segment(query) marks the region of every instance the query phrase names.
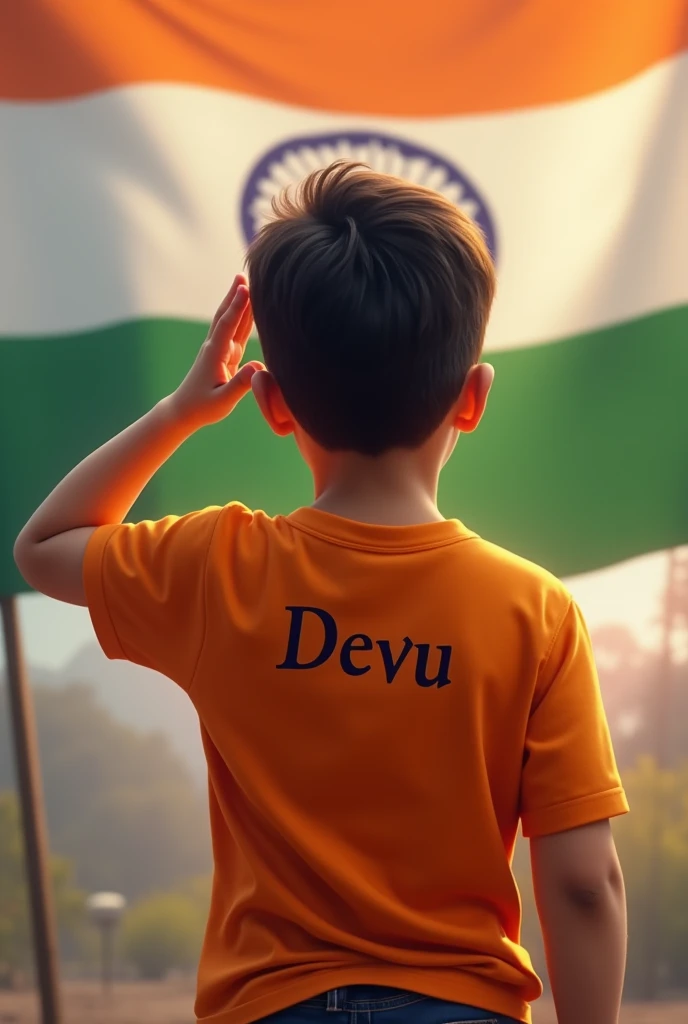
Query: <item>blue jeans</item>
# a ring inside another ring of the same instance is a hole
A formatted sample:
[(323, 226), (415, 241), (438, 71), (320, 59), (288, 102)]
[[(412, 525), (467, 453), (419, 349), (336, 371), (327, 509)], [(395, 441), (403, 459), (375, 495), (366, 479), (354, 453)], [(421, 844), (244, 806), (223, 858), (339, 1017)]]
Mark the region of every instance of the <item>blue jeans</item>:
[(425, 996), (404, 990), (372, 985), (349, 985), (311, 998), (262, 1019), (261, 1024), (455, 1024), (519, 1024), (513, 1019), (487, 1010)]

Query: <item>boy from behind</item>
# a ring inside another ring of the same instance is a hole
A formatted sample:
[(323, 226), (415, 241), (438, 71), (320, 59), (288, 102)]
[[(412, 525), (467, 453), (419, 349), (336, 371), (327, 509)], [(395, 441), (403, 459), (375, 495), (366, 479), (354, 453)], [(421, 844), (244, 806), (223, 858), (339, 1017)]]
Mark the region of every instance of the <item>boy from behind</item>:
[[(587, 631), (565, 587), (543, 570), (486, 542), (457, 520), (445, 520), (436, 506), (438, 478), (460, 435), (478, 427), (494, 372), (479, 360), (494, 289), (493, 265), (478, 230), (453, 204), (426, 189), (341, 163), (309, 177), (295, 198), (285, 196), (249, 251), (251, 303), (244, 277), (237, 277), (190, 372), (175, 393), (75, 467), (30, 519), (15, 545), (18, 565), (31, 586), (57, 599), (87, 605), (105, 654), (155, 668), (186, 689), (198, 712), (208, 764), (215, 879), (195, 1005), (199, 1020), (243, 1024), (277, 1013), (282, 1024), (347, 1021), (352, 1013), (385, 1011), (380, 1024), (528, 1020), (542, 987), (520, 942), (520, 903), (510, 864), (519, 822), (531, 842), (535, 886), (560, 1024), (613, 1024), (617, 1022), (625, 956), (624, 889), (608, 819), (628, 809), (613, 758)], [(293, 436), (314, 477), (312, 505), (275, 519), (237, 503), (152, 522), (122, 523), (147, 481), (191, 432), (224, 418), (250, 389), (274, 432)], [(254, 314), (266, 362), (240, 365)]]

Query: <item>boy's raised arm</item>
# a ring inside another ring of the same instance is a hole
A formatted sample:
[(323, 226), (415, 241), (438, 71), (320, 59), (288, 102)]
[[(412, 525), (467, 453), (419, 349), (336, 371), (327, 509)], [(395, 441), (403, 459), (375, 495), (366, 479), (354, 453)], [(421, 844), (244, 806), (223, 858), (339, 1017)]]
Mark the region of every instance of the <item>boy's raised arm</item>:
[(606, 819), (598, 823), (531, 840), (531, 861), (536, 900), (544, 941), (549, 973), (559, 1024), (618, 1024), (626, 958), (626, 911), (623, 879), (609, 823)]
[(149, 480), (189, 435), (204, 425), (224, 419), (251, 387), (251, 376), (262, 365), (250, 362), (239, 368), (253, 322), (246, 282), (240, 274), (216, 314), (208, 336), (187, 376), (177, 390), (137, 421), (83, 460), (55, 488), (29, 520), (17, 538), (14, 551), (19, 570), (30, 585), (46, 595), (72, 604), (85, 604), (82, 570), (85, 548), (95, 528), (121, 522)]

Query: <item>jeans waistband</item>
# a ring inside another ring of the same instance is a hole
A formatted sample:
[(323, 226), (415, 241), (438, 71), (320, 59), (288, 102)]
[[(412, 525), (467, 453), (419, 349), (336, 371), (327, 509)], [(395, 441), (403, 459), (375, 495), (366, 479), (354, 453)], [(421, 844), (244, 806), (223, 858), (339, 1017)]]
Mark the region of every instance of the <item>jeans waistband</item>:
[(351, 985), (331, 990), (306, 1000), (308, 1004), (331, 1011), (370, 1011), (388, 1009), (404, 1006), (421, 1000), (426, 997), (407, 990), (375, 985)]

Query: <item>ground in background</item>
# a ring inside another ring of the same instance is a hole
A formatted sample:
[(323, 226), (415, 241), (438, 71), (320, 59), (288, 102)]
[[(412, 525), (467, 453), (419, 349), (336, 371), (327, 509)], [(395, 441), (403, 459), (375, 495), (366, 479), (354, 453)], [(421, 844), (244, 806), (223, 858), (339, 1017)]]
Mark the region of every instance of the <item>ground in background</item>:
[[(170, 981), (161, 983), (129, 983), (116, 986), (110, 996), (103, 996), (95, 983), (68, 983), (64, 988), (65, 1024), (174, 1024), (196, 1024), (193, 1012), (193, 984), (187, 981)], [(621, 1024), (686, 1024), (688, 1020), (688, 1002), (667, 1004), (659, 1003), (649, 1005), (629, 1004), (625, 1006), (621, 1016)], [(13, 993), (0, 991), (0, 1024), (39, 1024), (40, 1020), (36, 995), (32, 992)], [(557, 1024), (550, 1002), (540, 1001), (534, 1009), (534, 1024)]]

